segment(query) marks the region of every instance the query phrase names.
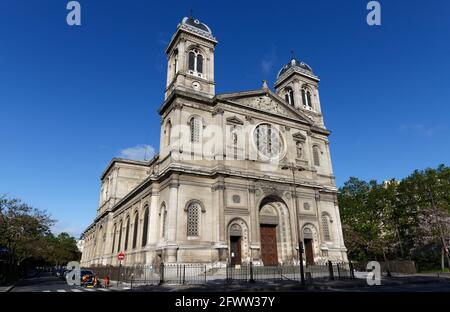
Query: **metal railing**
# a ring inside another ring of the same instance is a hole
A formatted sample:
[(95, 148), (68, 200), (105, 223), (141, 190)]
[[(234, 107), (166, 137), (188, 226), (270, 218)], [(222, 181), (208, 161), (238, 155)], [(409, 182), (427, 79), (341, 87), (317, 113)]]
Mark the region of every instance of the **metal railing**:
[[(101, 281), (106, 275), (114, 283), (125, 283), (131, 286), (171, 284), (185, 285), (192, 284), (207, 284), (211, 282), (218, 283), (236, 283), (260, 281), (269, 281), (273, 282), (280, 281), (301, 281), (300, 265), (257, 266), (250, 263), (238, 265), (225, 265), (221, 267), (214, 267), (210, 264), (166, 264), (162, 263), (158, 266), (144, 265), (123, 266), (119, 267), (109, 266), (98, 266), (90, 268), (97, 276)], [(311, 283), (315, 278), (325, 278), (330, 280), (348, 278), (354, 278), (352, 263), (333, 263), (329, 262), (326, 264), (320, 264), (308, 265), (304, 267), (306, 281)]]

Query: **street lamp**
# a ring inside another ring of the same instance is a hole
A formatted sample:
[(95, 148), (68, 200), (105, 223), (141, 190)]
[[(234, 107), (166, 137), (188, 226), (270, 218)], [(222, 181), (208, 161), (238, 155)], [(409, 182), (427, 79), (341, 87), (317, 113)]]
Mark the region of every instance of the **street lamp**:
[(300, 267), (301, 282), (304, 287), (305, 284), (304, 270), (303, 263), (303, 245), (300, 234), (300, 230), (298, 214), (297, 201), (296, 187), (295, 174), (296, 171), (302, 171), (305, 169), (301, 167), (297, 167), (294, 165), (284, 165), (280, 168), (283, 170), (291, 170), (292, 172), (294, 187), (294, 203), (295, 211), (296, 223), (295, 221), (297, 231), (298, 241), (298, 248)]

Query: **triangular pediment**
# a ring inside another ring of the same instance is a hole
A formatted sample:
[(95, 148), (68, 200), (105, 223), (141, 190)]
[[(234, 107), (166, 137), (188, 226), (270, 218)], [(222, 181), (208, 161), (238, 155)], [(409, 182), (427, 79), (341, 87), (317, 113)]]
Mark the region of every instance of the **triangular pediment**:
[(299, 141), (306, 141), (306, 136), (305, 136), (299, 132), (298, 132), (296, 133), (295, 133), (292, 135), (294, 140)]
[(235, 116), (231, 116), (233, 117), (228, 117), (226, 120), (228, 124), (235, 124), (242, 125), (245, 123), (237, 117)]
[(270, 114), (289, 118), (311, 125), (313, 122), (307, 115), (292, 107), (276, 94), (267, 88), (258, 90), (235, 93), (222, 94), (217, 96), (218, 100), (229, 104), (242, 106)]

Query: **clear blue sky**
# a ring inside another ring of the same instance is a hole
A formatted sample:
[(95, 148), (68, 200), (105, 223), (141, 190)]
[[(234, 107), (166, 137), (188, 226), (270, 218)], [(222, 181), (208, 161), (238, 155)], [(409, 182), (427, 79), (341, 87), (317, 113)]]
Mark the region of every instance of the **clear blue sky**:
[(92, 220), (98, 204), (99, 176), (112, 157), (122, 155), (133, 155), (134, 147), (144, 145), (159, 146), (159, 118), (156, 111), (162, 102), (166, 76), (165, 48), (178, 23), (193, 9), (194, 16), (208, 24), (219, 41), (216, 52), (216, 71), (217, 93), (259, 88), (263, 78), (273, 84), (277, 71), (290, 59), (290, 51), (310, 65), (321, 78), (320, 93), (326, 125), (332, 132), (330, 139), (335, 174), (339, 186), (350, 176), (368, 179), (402, 178), (414, 170), (450, 162), (450, 1), (382, 1), (382, 26), (370, 28), (366, 23), (366, 1), (222, 1), (157, 1), (80, 0), (82, 8), (82, 26), (70, 28), (66, 23), (66, 0), (1, 0), (0, 5), (0, 192), (19, 198), (36, 207), (47, 210), (59, 221), (54, 230), (78, 235)]

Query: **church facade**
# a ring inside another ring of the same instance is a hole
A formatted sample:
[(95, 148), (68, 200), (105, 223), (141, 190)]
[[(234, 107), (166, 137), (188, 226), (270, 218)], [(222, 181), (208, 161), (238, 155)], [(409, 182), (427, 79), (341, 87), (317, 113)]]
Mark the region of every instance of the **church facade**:
[(347, 261), (329, 147), (329, 132), (324, 125), (318, 90), (319, 79), (308, 64), (293, 58), (278, 72), (273, 92), (264, 80), (261, 89), (216, 95), (214, 75), (214, 54), (217, 41), (208, 25), (187, 16), (180, 23), (167, 48), (167, 81), (164, 100), (158, 111), (161, 118), (160, 145), (159, 154), (149, 161), (139, 161), (114, 158), (102, 174), (100, 200), (95, 219), (82, 235), (84, 242), (81, 266), (118, 265), (117, 254), (122, 252), (126, 255), (122, 265), (152, 264), (158, 261), (173, 263), (241, 264), (251, 261), (258, 265), (270, 265), (298, 263), (300, 244), (304, 261), (309, 264), (327, 261)]

